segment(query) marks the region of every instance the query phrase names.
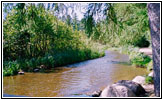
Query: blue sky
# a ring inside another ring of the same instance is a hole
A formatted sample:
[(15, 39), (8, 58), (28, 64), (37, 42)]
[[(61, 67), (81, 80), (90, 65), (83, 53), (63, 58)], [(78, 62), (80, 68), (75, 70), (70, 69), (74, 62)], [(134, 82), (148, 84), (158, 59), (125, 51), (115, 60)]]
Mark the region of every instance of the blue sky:
[[(66, 5), (74, 5), (74, 12), (76, 13), (78, 20), (81, 20), (84, 16), (84, 14), (83, 13), (87, 10), (85, 9), (88, 4), (89, 3), (63, 3)], [(73, 17), (72, 13), (71, 15), (72, 11), (69, 7), (68, 12), (68, 14), (72, 17)], [(6, 13), (3, 13), (3, 18), (5, 18), (6, 17)], [(36, 4), (37, 4), (37, 3), (36, 2)]]

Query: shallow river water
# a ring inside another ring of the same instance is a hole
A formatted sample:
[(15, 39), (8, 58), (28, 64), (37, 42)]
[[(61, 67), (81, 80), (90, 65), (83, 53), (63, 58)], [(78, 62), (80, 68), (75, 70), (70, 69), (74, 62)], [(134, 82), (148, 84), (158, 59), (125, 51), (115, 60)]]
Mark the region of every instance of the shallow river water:
[(110, 51), (105, 51), (106, 55), (104, 57), (86, 61), (74, 64), (61, 67), (58, 67), (53, 69), (47, 73), (25, 73), (25, 75), (19, 75), (7, 77), (3, 77), (3, 93), (8, 94), (16, 95), (20, 95), (34, 97), (60, 97), (81, 96), (84, 94), (88, 94), (93, 92), (94, 91), (98, 90), (103, 89), (108, 85), (118, 81), (119, 80), (132, 80), (135, 76), (139, 75), (143, 75), (147, 74), (147, 73), (146, 69), (140, 68), (135, 67), (128, 64), (129, 60), (128, 56), (116, 52)]

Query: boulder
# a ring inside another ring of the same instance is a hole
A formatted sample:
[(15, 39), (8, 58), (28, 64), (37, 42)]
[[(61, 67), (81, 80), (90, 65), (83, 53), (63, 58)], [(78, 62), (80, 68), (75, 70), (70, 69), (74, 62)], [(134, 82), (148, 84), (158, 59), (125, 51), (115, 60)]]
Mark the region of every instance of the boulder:
[(17, 73), (20, 75), (24, 75), (24, 73), (25, 72), (21, 71)]
[(97, 90), (99, 91), (96, 91), (92, 93), (92, 97), (99, 97), (100, 96), (102, 91), (101, 90)]
[(153, 71), (149, 73), (148, 76), (153, 77), (154, 75)]
[(137, 76), (131, 81), (141, 84), (145, 84), (145, 77), (141, 76)]
[(142, 85), (142, 86), (145, 90), (147, 92), (154, 92), (154, 84), (144, 84), (146, 85)]
[(100, 96), (101, 97), (136, 97), (136, 96), (132, 91), (132, 90), (125, 86), (120, 84), (112, 84), (112, 85), (105, 88), (102, 92)]
[(146, 92), (144, 88), (139, 84), (135, 82), (128, 80), (121, 80), (116, 83), (117, 84), (123, 85), (132, 90), (133, 93), (137, 96), (144, 95)]

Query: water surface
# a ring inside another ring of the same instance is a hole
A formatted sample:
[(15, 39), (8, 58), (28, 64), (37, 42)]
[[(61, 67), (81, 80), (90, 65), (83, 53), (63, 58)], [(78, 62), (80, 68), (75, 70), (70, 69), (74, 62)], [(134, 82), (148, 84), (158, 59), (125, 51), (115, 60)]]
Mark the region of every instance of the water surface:
[(34, 97), (52, 97), (73, 96), (78, 96), (88, 94), (96, 90), (103, 89), (108, 85), (118, 81), (119, 80), (132, 80), (135, 76), (139, 75), (143, 75), (147, 74), (147, 73), (146, 69), (141, 68), (137, 68), (133, 66), (127, 64), (125, 63), (130, 61), (127, 55), (120, 54), (116, 52), (110, 51), (106, 51), (106, 55), (104, 57), (92, 60), (90, 60), (74, 64), (61, 67), (58, 67), (51, 70), (51, 72), (47, 73), (25, 73), (25, 75), (19, 75), (7, 77), (3, 77), (3, 93), (8, 94), (16, 95), (20, 95)]

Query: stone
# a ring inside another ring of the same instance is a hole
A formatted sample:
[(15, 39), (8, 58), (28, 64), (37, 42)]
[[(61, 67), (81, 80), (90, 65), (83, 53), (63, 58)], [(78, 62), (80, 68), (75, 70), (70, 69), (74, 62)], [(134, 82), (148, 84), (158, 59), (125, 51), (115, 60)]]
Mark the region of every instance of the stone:
[(137, 96), (144, 95), (146, 92), (144, 88), (138, 83), (128, 80), (121, 80), (116, 83), (117, 84), (123, 85), (132, 90), (133, 93)]
[(112, 85), (105, 88), (102, 92), (100, 96), (101, 97), (136, 97), (136, 96), (132, 91), (132, 90), (127, 87), (123, 85), (117, 84), (112, 84)]
[(131, 81), (141, 84), (145, 84), (145, 77), (141, 76), (137, 76)]
[(92, 97), (99, 97), (100, 96), (102, 91), (101, 90), (97, 90), (99, 91), (96, 91), (92, 93)]
[(154, 93), (154, 85), (152, 84), (146, 84), (141, 86), (145, 89), (146, 92), (152, 92), (153, 91)]
[(19, 72), (18, 73), (18, 74), (23, 75), (25, 74), (23, 73), (25, 72), (21, 71)]
[(154, 75), (153, 71), (149, 73), (148, 76), (153, 77)]
[(38, 68), (43, 69), (47, 69), (47, 66), (43, 65), (42, 65)]
[(148, 97), (156, 97), (154, 93), (153, 93)]
[(39, 69), (35, 69), (32, 71), (36, 72), (39, 72)]

